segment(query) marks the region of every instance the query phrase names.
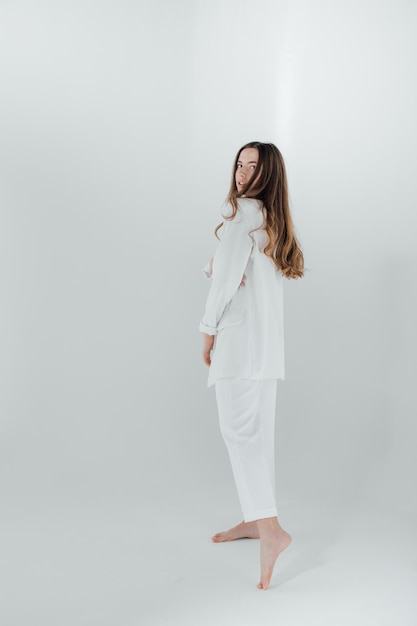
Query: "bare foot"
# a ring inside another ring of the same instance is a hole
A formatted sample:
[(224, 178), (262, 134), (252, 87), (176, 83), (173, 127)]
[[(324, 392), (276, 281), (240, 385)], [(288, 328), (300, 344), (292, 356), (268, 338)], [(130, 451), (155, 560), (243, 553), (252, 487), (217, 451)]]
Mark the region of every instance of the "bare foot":
[(258, 539), (260, 535), (258, 529), (256, 522), (242, 522), (234, 527), (226, 531), (217, 533), (212, 537), (212, 541), (217, 543), (247, 538)]
[(261, 579), (257, 587), (260, 589), (268, 590), (275, 563), (280, 553), (287, 548), (291, 541), (291, 536), (280, 526), (276, 517), (258, 520), (257, 524), (260, 536), (260, 551), (261, 573)]

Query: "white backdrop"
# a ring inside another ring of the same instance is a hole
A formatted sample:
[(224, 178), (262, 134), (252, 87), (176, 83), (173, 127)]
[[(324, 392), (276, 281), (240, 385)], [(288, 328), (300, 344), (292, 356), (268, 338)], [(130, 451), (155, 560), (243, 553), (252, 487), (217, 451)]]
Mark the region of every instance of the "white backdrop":
[(415, 209), (416, 195), (416, 4), (407, 0), (344, 2), (325, 0), (197, 1), (53, 0), (0, 1), (1, 127), (1, 500), (9, 517), (50, 508), (138, 506), (151, 513), (155, 502), (180, 495), (190, 503), (202, 494), (216, 507), (217, 489), (233, 490), (228, 461), (219, 436), (213, 390), (206, 390), (206, 371), (201, 361), (198, 327), (208, 289), (200, 270), (215, 249), (214, 228), (227, 190), (235, 151), (248, 140), (273, 141), (281, 150), (287, 163), (293, 214), (308, 269), (305, 279), (286, 284), (286, 344), (287, 380), (280, 385), (277, 445), (280, 497), (302, 499), (307, 495), (339, 502), (341, 507), (366, 501), (395, 510), (409, 520), (417, 516), (412, 487), (416, 469), (414, 446), (417, 428), (414, 376), (416, 369)]

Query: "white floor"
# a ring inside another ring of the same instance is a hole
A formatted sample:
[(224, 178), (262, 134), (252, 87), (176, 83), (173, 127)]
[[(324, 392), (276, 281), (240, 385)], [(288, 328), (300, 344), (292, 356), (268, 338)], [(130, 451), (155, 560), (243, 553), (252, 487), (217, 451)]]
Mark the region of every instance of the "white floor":
[(197, 502), (198, 507), (174, 506), (171, 501), (158, 515), (154, 504), (151, 512), (127, 507), (116, 512), (102, 508), (39, 508), (37, 514), (9, 516), (1, 521), (1, 587), (0, 624), (5, 626), (235, 626), (278, 625), (285, 626), (415, 626), (417, 622), (417, 551), (415, 526), (403, 515), (372, 510), (365, 506), (345, 514), (333, 506), (303, 501), (283, 501), (281, 521), (293, 535), (293, 544), (278, 560), (271, 590), (265, 592), (258, 590), (258, 542), (250, 539), (216, 546), (210, 540), (210, 535), (236, 520), (235, 503), (223, 505), (214, 516), (209, 503)]

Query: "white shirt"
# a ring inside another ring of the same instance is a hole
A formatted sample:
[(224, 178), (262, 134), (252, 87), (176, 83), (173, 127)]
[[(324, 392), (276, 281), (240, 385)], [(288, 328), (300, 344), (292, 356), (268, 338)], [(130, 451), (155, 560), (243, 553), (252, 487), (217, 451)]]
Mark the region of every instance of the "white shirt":
[[(283, 278), (270, 257), (264, 254), (263, 250), (268, 240), (265, 229), (262, 203), (258, 199), (240, 198), (238, 202), (238, 210), (233, 220), (226, 220), (219, 233), (221, 238), (213, 260), (211, 286), (207, 300), (205, 313), (199, 327), (199, 331), (216, 336), (209, 372), (208, 387), (219, 378), (242, 378), (255, 380), (284, 378), (283, 291)], [(244, 273), (246, 277), (245, 286), (240, 286)]]

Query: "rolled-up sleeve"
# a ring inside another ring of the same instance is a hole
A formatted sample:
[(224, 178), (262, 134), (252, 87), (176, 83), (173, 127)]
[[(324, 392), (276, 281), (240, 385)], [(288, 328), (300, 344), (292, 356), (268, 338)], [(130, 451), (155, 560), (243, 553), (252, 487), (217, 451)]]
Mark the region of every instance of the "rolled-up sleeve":
[(252, 250), (253, 240), (250, 233), (253, 228), (252, 221), (245, 212), (239, 210), (233, 220), (225, 220), (221, 233), (221, 238), (213, 260), (211, 285), (206, 304), (205, 314), (199, 326), (199, 331), (212, 335), (216, 335), (224, 310), (238, 290), (249, 258)]

